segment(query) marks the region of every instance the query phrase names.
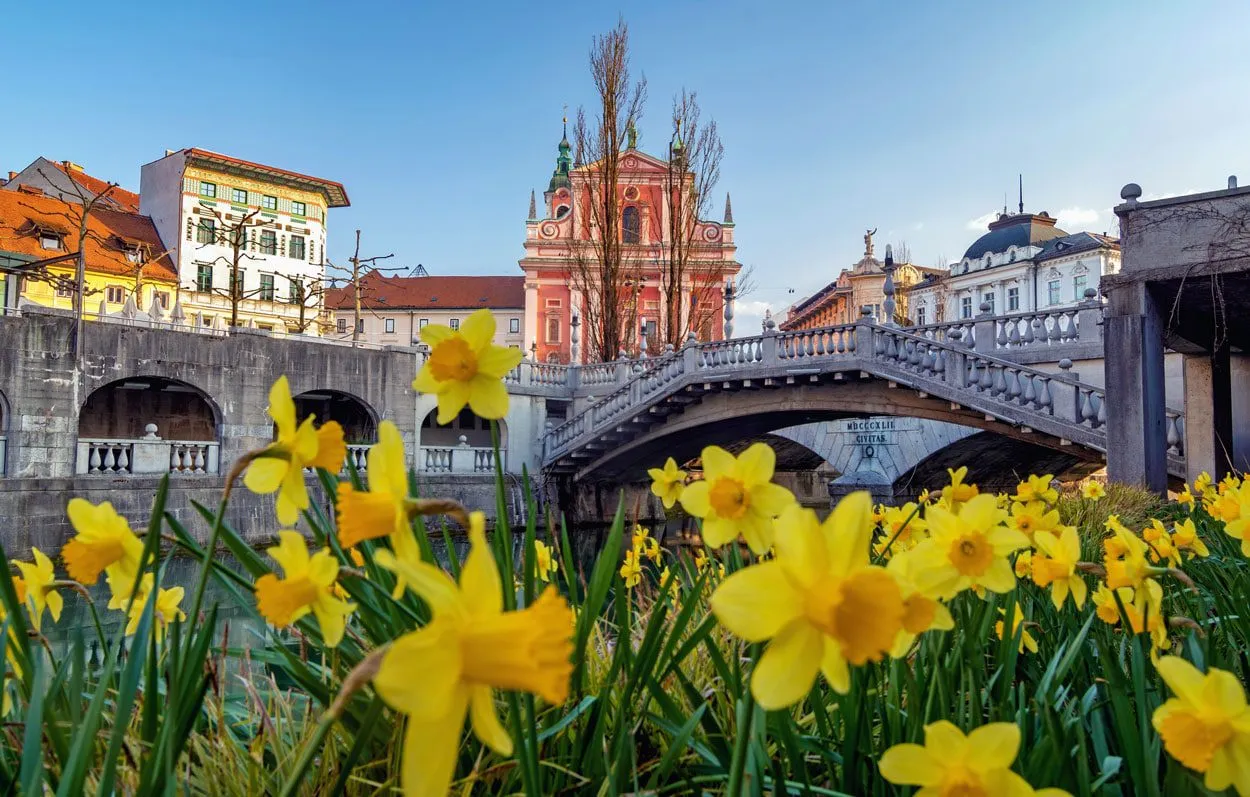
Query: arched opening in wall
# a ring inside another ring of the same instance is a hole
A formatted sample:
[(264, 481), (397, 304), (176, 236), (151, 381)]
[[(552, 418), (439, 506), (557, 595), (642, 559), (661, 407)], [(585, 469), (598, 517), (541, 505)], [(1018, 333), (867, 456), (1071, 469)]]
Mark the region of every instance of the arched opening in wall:
[(206, 393), (193, 385), (176, 379), (143, 376), (123, 379), (99, 387), (87, 397), (79, 412), (76, 474), (157, 473), (214, 473), (218, 471), (220, 412)]
[(364, 446), (376, 443), (378, 438), (376, 414), (368, 404), (351, 394), (333, 390), (315, 390), (293, 396), (298, 424), (310, 415), (314, 416), (314, 426), (319, 427), (328, 421), (335, 421), (343, 428), (345, 442), (350, 446)]
[[(494, 472), (494, 458), (490, 421), (477, 416), (466, 406), (447, 425), (440, 425), (437, 421), (437, 409), (431, 410), (422, 421), (419, 433), (421, 453), (418, 458), (419, 469), (428, 472)], [(508, 431), (505, 421), (501, 419), (496, 421), (499, 429), (499, 446), (506, 462)]]
[(994, 432), (982, 431), (956, 441), (934, 452), (898, 477), (893, 486), (895, 496), (898, 501), (913, 499), (924, 490), (938, 490), (950, 482), (948, 470), (968, 466), (968, 472), (964, 479), (965, 483), (977, 484), (982, 492), (1012, 492), (1017, 484), (1031, 475), (1051, 474), (1063, 482), (1082, 478), (1103, 467), (1103, 463), (1037, 444), (1005, 437)]

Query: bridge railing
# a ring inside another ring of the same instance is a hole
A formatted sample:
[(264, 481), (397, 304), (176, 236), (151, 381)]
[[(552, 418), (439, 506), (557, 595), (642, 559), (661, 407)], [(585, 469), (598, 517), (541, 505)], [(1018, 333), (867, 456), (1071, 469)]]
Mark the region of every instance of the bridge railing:
[[(961, 322), (910, 330), (877, 325), (866, 319), (853, 324), (688, 345), (667, 356), (650, 360), (645, 370), (548, 433), (543, 441), (547, 460), (569, 451), (578, 441), (605, 433), (636, 416), (639, 408), (653, 403), (654, 397), (681, 379), (750, 378), (751, 372), (784, 373), (809, 362), (816, 369), (836, 360), (875, 360), (915, 375), (914, 388), (943, 385), (948, 396), (976, 396), (974, 404), (990, 409), (1001, 419), (1027, 427), (1040, 422), (1058, 436), (1080, 430), (1082, 443), (1102, 447), (1107, 410), (1104, 389), (1071, 378), (1000, 358), (997, 332), (1003, 328), (1011, 348), (1010, 324), (1045, 330), (1045, 337), (1035, 334), (1031, 346), (1080, 340), (1080, 330), (1096, 329), (1102, 308), (1095, 303), (1070, 310), (999, 317), (985, 315), (972, 324)], [(1168, 448), (1173, 457), (1183, 457), (1184, 419), (1180, 412), (1168, 410)], [(966, 344), (964, 332), (975, 334), (975, 324), (981, 324), (983, 346), (991, 351)]]
[(155, 474), (160, 473), (183, 474), (215, 474), (219, 472), (220, 458), (220, 444), (215, 441), (176, 441), (147, 438), (125, 439), (80, 439), (77, 444), (75, 474), (82, 475)]

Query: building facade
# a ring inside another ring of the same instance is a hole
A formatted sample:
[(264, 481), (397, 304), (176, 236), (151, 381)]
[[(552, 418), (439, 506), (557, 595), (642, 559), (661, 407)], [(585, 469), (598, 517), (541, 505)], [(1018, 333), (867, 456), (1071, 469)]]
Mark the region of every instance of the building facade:
[[(420, 330), (429, 324), (441, 324), (457, 330), (467, 315), (481, 308), (491, 309), (496, 321), (495, 344), (521, 349), (528, 338), (524, 325), (525, 313), (524, 277), (514, 276), (440, 276), (399, 277), (370, 272), (360, 279), (361, 312), (356, 340), (378, 345), (420, 345)], [(333, 326), (325, 335), (330, 338), (351, 341), (353, 337), (353, 323), (357, 321), (355, 311), (355, 287), (348, 285), (327, 291), (326, 305), (333, 318)]]
[[(284, 333), (318, 334), (330, 322), (324, 311), (326, 223), (328, 209), (350, 204), (344, 187), (340, 183), (190, 147), (172, 152), (141, 168), (140, 211), (151, 217), (174, 262), (178, 277), (178, 305), (190, 324), (217, 328), (230, 323)], [(237, 262), (238, 288), (230, 285)]]
[(87, 174), (82, 166), (71, 161), (55, 162), (41, 156), (19, 172), (10, 172), (8, 180), (1, 187), (7, 190), (17, 190), (22, 187), (36, 188), (46, 195), (65, 201), (79, 204), (99, 198), (101, 206), (131, 213), (139, 213), (140, 195), (120, 186)]
[[(791, 306), (780, 326), (784, 331), (809, 329), (856, 322), (863, 308), (868, 308), (874, 318), (881, 319), (886, 275), (884, 264), (875, 257), (873, 240), (874, 229), (865, 233), (865, 251), (863, 257), (851, 267), (840, 272), (836, 279), (815, 293)], [(941, 272), (937, 270), (908, 263), (894, 264), (895, 305), (895, 320), (901, 323), (911, 323), (908, 293), (913, 286)]]
[[(22, 185), (13, 190), (0, 190), (0, 276), (5, 309), (29, 303), (67, 310), (73, 309), (77, 286), (78, 239), (83, 206), (48, 195), (34, 185)], [(177, 291), (177, 276), (172, 262), (150, 218), (104, 206), (87, 213), (87, 234), (84, 257), (84, 313), (89, 316), (119, 313), (129, 304), (141, 311), (157, 304), (168, 314)]]
[(1083, 301), (1086, 289), (1097, 289), (1100, 277), (1120, 271), (1120, 248), (1116, 238), (1087, 232), (1070, 234), (1056, 227), (1056, 219), (1045, 212), (1036, 215), (1024, 211), (1014, 214), (1003, 213), (989, 224), (989, 231), (974, 242), (944, 276), (931, 276), (909, 291), (912, 320), (918, 325), (970, 319), (980, 313), (984, 303), (994, 315), (1068, 309)]
[[(670, 222), (693, 204), (694, 176), (680, 168), (684, 150), (678, 137), (668, 161), (637, 150), (635, 134), (630, 130), (626, 149), (620, 154), (616, 205), (621, 216), (614, 225), (623, 245), (619, 315), (626, 354), (637, 356), (645, 329), (649, 349), (662, 348), (664, 331), (675, 328), (704, 340), (722, 339), (726, 296), (741, 268), (735, 259), (733, 212), (727, 196), (723, 222), (691, 218), (688, 228)], [(596, 359), (584, 321), (596, 317), (596, 295), (587, 295), (603, 282), (596, 241), (601, 241), (602, 227), (594, 210), (605, 205), (601, 198), (603, 181), (597, 164), (574, 165), (566, 135), (558, 145), (557, 165), (544, 196), (541, 216), (533, 194), (526, 226), (525, 253), (519, 264), (524, 273), (526, 350), (541, 361), (566, 363)], [(669, 325), (667, 308), (674, 291), (678, 292), (680, 319)], [(671, 285), (677, 251), (681, 262), (681, 285)]]

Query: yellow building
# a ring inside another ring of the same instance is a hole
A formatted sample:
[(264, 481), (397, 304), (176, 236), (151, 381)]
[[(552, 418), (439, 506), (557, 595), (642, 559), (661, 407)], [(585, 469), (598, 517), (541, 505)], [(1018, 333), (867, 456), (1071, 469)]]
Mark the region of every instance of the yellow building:
[[(23, 186), (0, 192), (0, 274), (3, 278), (5, 307), (15, 307), (19, 299), (55, 308), (72, 309), (75, 301), (78, 241), (83, 205), (48, 196), (38, 188)], [(128, 298), (133, 298), (138, 309), (147, 309), (156, 301), (168, 313), (178, 287), (173, 262), (149, 218), (111, 208), (96, 208), (89, 214), (85, 252), (85, 311), (92, 316), (101, 310), (111, 314), (122, 310)]]

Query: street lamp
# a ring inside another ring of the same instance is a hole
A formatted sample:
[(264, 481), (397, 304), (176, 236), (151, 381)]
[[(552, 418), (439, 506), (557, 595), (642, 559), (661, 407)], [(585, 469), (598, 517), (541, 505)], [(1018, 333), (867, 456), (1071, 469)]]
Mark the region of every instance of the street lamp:
[(723, 294), (724, 300), (724, 336), (726, 340), (731, 339), (733, 332), (733, 319), (734, 315), (733, 304), (736, 294), (735, 285), (730, 281), (726, 281)]

